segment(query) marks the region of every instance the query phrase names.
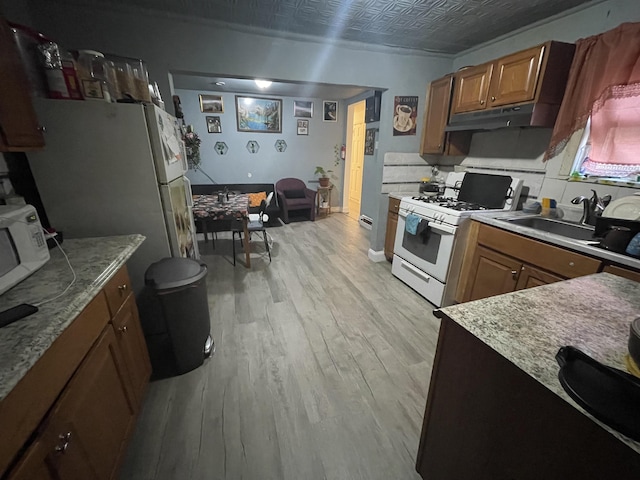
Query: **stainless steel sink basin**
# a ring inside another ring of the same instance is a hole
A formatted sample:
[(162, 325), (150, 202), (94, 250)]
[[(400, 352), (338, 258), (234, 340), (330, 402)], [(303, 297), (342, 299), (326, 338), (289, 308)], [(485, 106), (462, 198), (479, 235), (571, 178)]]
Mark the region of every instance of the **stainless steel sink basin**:
[(531, 228), (566, 237), (576, 240), (597, 242), (593, 235), (594, 233), (594, 227), (580, 225), (543, 217), (518, 217), (504, 220), (507, 222)]

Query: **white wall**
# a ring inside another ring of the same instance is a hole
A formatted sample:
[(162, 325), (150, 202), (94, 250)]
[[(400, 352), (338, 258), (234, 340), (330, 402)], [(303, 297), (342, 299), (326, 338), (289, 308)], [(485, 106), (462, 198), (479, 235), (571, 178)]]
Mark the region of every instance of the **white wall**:
[[(579, 195), (587, 195), (593, 187), (600, 195), (611, 194), (614, 199), (631, 194), (638, 190), (630, 188), (579, 182), (567, 182), (567, 173), (561, 174), (561, 157), (543, 164), (542, 158), (551, 136), (551, 129), (508, 129), (474, 134), (469, 155), (465, 158), (441, 159), (442, 163), (450, 165), (457, 164), (464, 166), (478, 168), (488, 167), (496, 169), (515, 170), (516, 174), (524, 178), (531, 197), (551, 197), (559, 201), (565, 209), (570, 207), (570, 200)], [(606, 0), (592, 5), (518, 31), (464, 52), (454, 58), (454, 70), (463, 66), (479, 64), (551, 40), (571, 42), (612, 29), (622, 23), (640, 21), (640, 0)]]
[[(374, 48), (368, 46), (278, 38), (231, 29), (220, 24), (196, 19), (171, 18), (162, 15), (129, 11), (124, 7), (119, 11), (109, 11), (104, 7), (95, 6), (91, 8), (56, 4), (47, 0), (28, 0), (21, 2), (33, 21), (32, 26), (70, 48), (85, 48), (142, 58), (147, 62), (152, 80), (157, 81), (164, 99), (169, 104), (169, 73), (177, 71), (247, 77), (260, 77), (274, 80), (307, 81), (360, 86), (387, 89), (382, 98), (378, 154), (365, 162), (362, 203), (364, 212), (375, 220), (371, 235), (371, 245), (374, 250), (383, 250), (386, 216), (379, 217), (379, 205), (387, 199), (380, 193), (382, 181), (382, 159), (387, 151), (402, 152), (418, 152), (419, 137), (392, 137), (393, 96), (419, 95), (423, 104), (426, 84), (451, 70), (452, 60), (450, 56), (435, 56), (407, 50)], [(419, 116), (418, 131), (423, 127)]]

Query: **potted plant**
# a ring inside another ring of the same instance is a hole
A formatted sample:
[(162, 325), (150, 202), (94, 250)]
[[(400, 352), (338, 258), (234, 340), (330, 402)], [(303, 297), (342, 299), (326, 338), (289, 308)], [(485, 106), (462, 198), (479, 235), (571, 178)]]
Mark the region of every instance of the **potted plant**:
[(319, 182), (320, 186), (323, 187), (328, 187), (330, 179), (329, 174), (333, 172), (333, 170), (326, 170), (321, 166), (316, 166), (315, 175), (320, 175)]

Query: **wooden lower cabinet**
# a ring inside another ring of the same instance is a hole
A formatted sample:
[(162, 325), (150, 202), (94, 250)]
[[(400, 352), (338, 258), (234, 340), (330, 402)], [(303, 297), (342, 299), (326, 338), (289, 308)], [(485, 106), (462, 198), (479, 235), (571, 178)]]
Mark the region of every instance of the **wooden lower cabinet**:
[(456, 294), (456, 300), (461, 303), (560, 281), (567, 279), (598, 272), (602, 266), (602, 261), (590, 257), (477, 222), (472, 222), (469, 232), (468, 242), (462, 267), (461, 277)]
[(619, 480), (637, 479), (640, 468), (640, 455), (617, 439), (575, 408), (510, 362), (463, 328), (445, 316), (442, 321), (430, 384), (415, 470), (426, 480), (472, 479), (477, 480), (516, 480), (565, 479), (598, 480), (609, 478)]
[(131, 294), (112, 321), (116, 333), (118, 345), (122, 353), (123, 359), (131, 386), (136, 406), (140, 405), (147, 387), (151, 373), (151, 366), (144, 336), (139, 319), (137, 307), (135, 301), (135, 296)]
[[(29, 431), (31, 439), (25, 443), (15, 434), (20, 426), (9, 425), (10, 429), (3, 438), (13, 451), (24, 452), (12, 461), (13, 466), (8, 475), (2, 476), (4, 466), (0, 470), (0, 476), (9, 480), (37, 479), (50, 480), (107, 480), (115, 478), (144, 396), (151, 372), (149, 358), (139, 319), (134, 295), (130, 292), (118, 302), (108, 303), (115, 313), (109, 322), (106, 291), (108, 284), (54, 344), (0, 405), (0, 413), (10, 413), (2, 408), (11, 409), (15, 418), (25, 417), (21, 404), (28, 405), (28, 400), (38, 393), (31, 388), (23, 392), (20, 384), (45, 386), (57, 375), (56, 367), (62, 363), (56, 355), (56, 349), (68, 353), (86, 344), (84, 351), (75, 362), (76, 367), (67, 374), (68, 381), (55, 401), (51, 399), (46, 410), (35, 420)], [(93, 332), (88, 326), (101, 325), (90, 343), (79, 342), (89, 335), (80, 336), (77, 332)], [(116, 284), (129, 281), (125, 267), (110, 282)], [(40, 369), (38, 365), (45, 365), (47, 369)]]
[(398, 214), (400, 202), (398, 198), (389, 197), (389, 206), (386, 230), (384, 249), (385, 256), (388, 261), (392, 261), (396, 231), (398, 222)]
[(518, 290), (540, 286), (564, 280), (562, 277), (550, 273), (529, 265), (522, 265), (516, 286), (516, 290)]
[(470, 293), (466, 300), (469, 301), (510, 292), (515, 290), (519, 273), (522, 266), (522, 262), (480, 246), (478, 246), (475, 251), (472, 269), (473, 281)]
[(48, 472), (44, 478), (83, 479), (109, 479), (113, 477), (126, 444), (126, 440), (135, 420), (135, 404), (128, 387), (127, 374), (113, 328), (109, 324), (87, 356), (51, 413), (40, 436), (9, 479), (35, 478), (30, 472)]
[(640, 272), (636, 271), (626, 268), (614, 265), (607, 265), (603, 268), (603, 272), (609, 273), (629, 279), (640, 283)]

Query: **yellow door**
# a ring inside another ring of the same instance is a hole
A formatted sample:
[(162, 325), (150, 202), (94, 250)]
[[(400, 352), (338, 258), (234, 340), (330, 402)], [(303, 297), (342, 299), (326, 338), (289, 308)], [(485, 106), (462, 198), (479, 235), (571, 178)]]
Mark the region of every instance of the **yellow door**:
[(349, 196), (349, 216), (358, 221), (361, 205), (362, 185), (364, 156), (364, 148), (366, 124), (365, 123), (365, 110), (366, 102), (362, 101), (354, 105), (354, 111), (352, 129), (350, 156)]

